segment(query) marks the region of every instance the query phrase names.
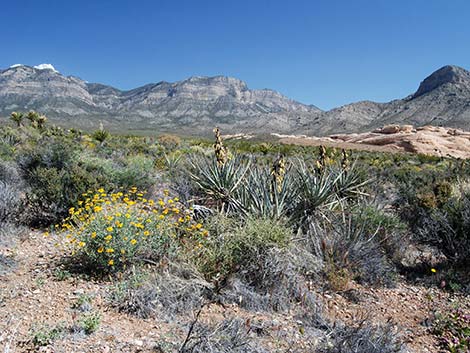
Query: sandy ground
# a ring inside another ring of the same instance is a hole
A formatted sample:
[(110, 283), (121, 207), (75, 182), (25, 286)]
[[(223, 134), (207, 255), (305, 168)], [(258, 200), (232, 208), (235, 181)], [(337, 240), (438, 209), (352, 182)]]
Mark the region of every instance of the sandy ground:
[[(0, 352), (30, 352), (34, 351), (53, 352), (159, 352), (155, 347), (163, 343), (177, 347), (186, 335), (186, 326), (176, 322), (166, 322), (153, 319), (146, 320), (119, 313), (106, 302), (111, 282), (87, 280), (74, 276), (64, 280), (58, 280), (56, 274), (61, 252), (54, 246), (55, 241), (39, 232), (31, 232), (25, 240), (10, 248), (2, 248), (2, 253), (15, 258), (17, 264), (6, 273), (0, 275)], [(429, 288), (409, 284), (402, 280), (396, 288), (371, 288), (352, 283), (344, 293), (324, 292), (317, 293), (323, 301), (329, 317), (347, 322), (367, 318), (379, 323), (391, 322), (398, 325), (411, 350), (415, 352), (438, 352), (437, 341), (430, 333), (426, 323), (434, 311), (444, 308), (456, 300), (468, 302), (468, 298), (454, 296), (437, 288)], [(206, 308), (203, 315), (205, 321), (217, 320), (236, 315), (245, 319), (247, 323), (270, 323), (260, 341), (270, 352), (308, 352), (301, 336), (291, 332), (299, 332), (294, 319), (287, 314), (276, 314), (250, 313), (233, 306), (224, 307), (214, 304)], [(40, 324), (72, 326), (82, 314), (72, 307), (79, 297), (85, 294), (92, 298), (92, 310), (101, 314), (102, 319), (98, 330), (90, 335), (66, 333), (51, 345), (37, 349), (32, 343), (32, 331)], [(287, 337), (291, 337), (291, 342), (287, 345)]]

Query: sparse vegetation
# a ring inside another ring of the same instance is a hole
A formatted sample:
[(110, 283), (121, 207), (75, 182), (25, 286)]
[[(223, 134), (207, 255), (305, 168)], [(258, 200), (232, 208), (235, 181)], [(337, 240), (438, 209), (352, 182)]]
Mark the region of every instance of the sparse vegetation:
[[(51, 286), (71, 286), (90, 281), (101, 294), (79, 293), (66, 305), (72, 316), (72, 333), (101, 335), (100, 323), (107, 311), (101, 310), (102, 299), (113, 308), (113, 313), (138, 320), (151, 318), (180, 326), (169, 344), (183, 352), (218, 351), (222, 352), (313, 351), (321, 346), (322, 352), (402, 352), (402, 342), (391, 326), (372, 324), (370, 320), (357, 324), (331, 321), (322, 313), (324, 297), (337, 295), (352, 298), (357, 288), (392, 291), (391, 287), (416, 279), (434, 288), (450, 289), (455, 296), (464, 293), (470, 280), (460, 266), (466, 266), (470, 252), (468, 166), (457, 161), (419, 156), (355, 152), (353, 161), (349, 152), (334, 149), (278, 145), (270, 142), (223, 141), (218, 130), (214, 141), (183, 139), (175, 136), (145, 137), (114, 136), (103, 129), (90, 135), (77, 131), (69, 131), (50, 125), (40, 114), (28, 113), (14, 118), (9, 125), (0, 127), (0, 250), (13, 247), (28, 227), (40, 228), (30, 232), (33, 239), (49, 244), (36, 268), (48, 261), (51, 253), (60, 254), (60, 260), (28, 283), (35, 294), (49, 291)], [(460, 324), (467, 313), (441, 318), (435, 324), (434, 333), (464, 347), (466, 328)], [(42, 327), (33, 330), (30, 338), (34, 345), (49, 345), (65, 336), (63, 327)], [(401, 265), (408, 246), (414, 246), (412, 256), (423, 246), (430, 246), (439, 255), (416, 267)], [(266, 327), (253, 325), (247, 318), (257, 316), (285, 318), (284, 324), (272, 324), (270, 335), (263, 336)], [(0, 252), (0, 273), (5, 274), (15, 268), (17, 251)], [(239, 317), (209, 320), (206, 315), (228, 311), (239, 313)], [(274, 336), (272, 327), (291, 336)], [(202, 316), (192, 325), (195, 313)], [(450, 344), (442, 348), (457, 352)]]

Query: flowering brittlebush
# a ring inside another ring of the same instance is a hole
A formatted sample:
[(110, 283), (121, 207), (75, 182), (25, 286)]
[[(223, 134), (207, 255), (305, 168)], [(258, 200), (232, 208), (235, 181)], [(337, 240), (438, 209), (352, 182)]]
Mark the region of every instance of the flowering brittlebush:
[(68, 244), (71, 248), (72, 254), (87, 262), (97, 270), (111, 271), (121, 269), (128, 264), (141, 260), (150, 260), (154, 262), (165, 256), (171, 256), (181, 247), (189, 247), (198, 246), (201, 237), (207, 236), (207, 231), (198, 223), (193, 220), (191, 210), (183, 208), (177, 198), (166, 197), (156, 201), (146, 199), (143, 193), (134, 188), (126, 192), (118, 192), (109, 194), (102, 188), (96, 191), (83, 194), (83, 199), (77, 202), (77, 207), (70, 208), (68, 216), (61, 225), (55, 226), (65, 232)]

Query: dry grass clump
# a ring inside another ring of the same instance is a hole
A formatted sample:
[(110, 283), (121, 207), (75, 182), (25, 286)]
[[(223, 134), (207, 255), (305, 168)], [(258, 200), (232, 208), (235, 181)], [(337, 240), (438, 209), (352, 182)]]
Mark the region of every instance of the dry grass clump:
[(383, 325), (376, 325), (372, 324), (368, 321), (363, 321), (355, 326), (349, 326), (339, 325), (331, 329), (322, 348), (318, 349), (318, 353), (403, 353), (408, 352), (400, 337), (400, 335), (396, 328), (389, 324)]
[(151, 273), (136, 272), (131, 274), (129, 279), (120, 282), (115, 285), (109, 298), (111, 304), (119, 310), (136, 316), (142, 318), (148, 318), (152, 317), (167, 320), (174, 320), (177, 316), (187, 314), (192, 311), (199, 308), (212, 297), (213, 285), (203, 279), (199, 273), (189, 264), (177, 263), (169, 263), (167, 268), (162, 270), (158, 270)]

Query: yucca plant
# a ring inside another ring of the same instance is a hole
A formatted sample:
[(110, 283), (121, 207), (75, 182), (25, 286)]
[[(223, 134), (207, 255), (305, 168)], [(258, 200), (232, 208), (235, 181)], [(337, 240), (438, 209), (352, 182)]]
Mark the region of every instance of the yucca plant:
[(354, 198), (360, 196), (368, 196), (364, 191), (364, 187), (371, 181), (365, 178), (362, 174), (358, 172), (354, 162), (353, 165), (347, 169), (339, 168), (332, 172), (337, 174), (335, 189), (338, 196), (341, 199), (347, 198), (348, 199)]
[(333, 207), (338, 201), (336, 190), (336, 186), (339, 176), (339, 175), (330, 171), (330, 169), (325, 169), (321, 174), (317, 173), (312, 173), (308, 168), (303, 161), (300, 161), (297, 166), (295, 187), (296, 191), (296, 201), (293, 210), (293, 219), (300, 225), (313, 216), (320, 207)]
[(283, 172), (282, 178), (273, 184), (273, 175), (269, 168), (258, 167), (251, 170), (246, 182), (240, 187), (239, 197), (244, 207), (249, 213), (258, 217), (273, 219), (280, 219), (287, 216), (290, 212), (296, 195), (296, 191), (290, 169), (288, 169)]
[(96, 130), (92, 135), (93, 138), (102, 144), (109, 136), (109, 132), (104, 129), (103, 124), (100, 124), (100, 126), (99, 130)]
[(180, 163), (182, 155), (177, 153), (172, 153), (170, 154), (165, 154), (164, 157), (164, 163), (167, 170), (171, 172), (175, 170), (178, 166)]
[(192, 179), (203, 194), (207, 203), (213, 203), (219, 211), (228, 213), (235, 212), (243, 212), (244, 208), (238, 197), (238, 193), (239, 189), (244, 182), (251, 164), (249, 160), (243, 163), (241, 156), (236, 156), (235, 158), (228, 160), (223, 164), (219, 164), (217, 160), (202, 157), (190, 159), (191, 168), (190, 175)]

